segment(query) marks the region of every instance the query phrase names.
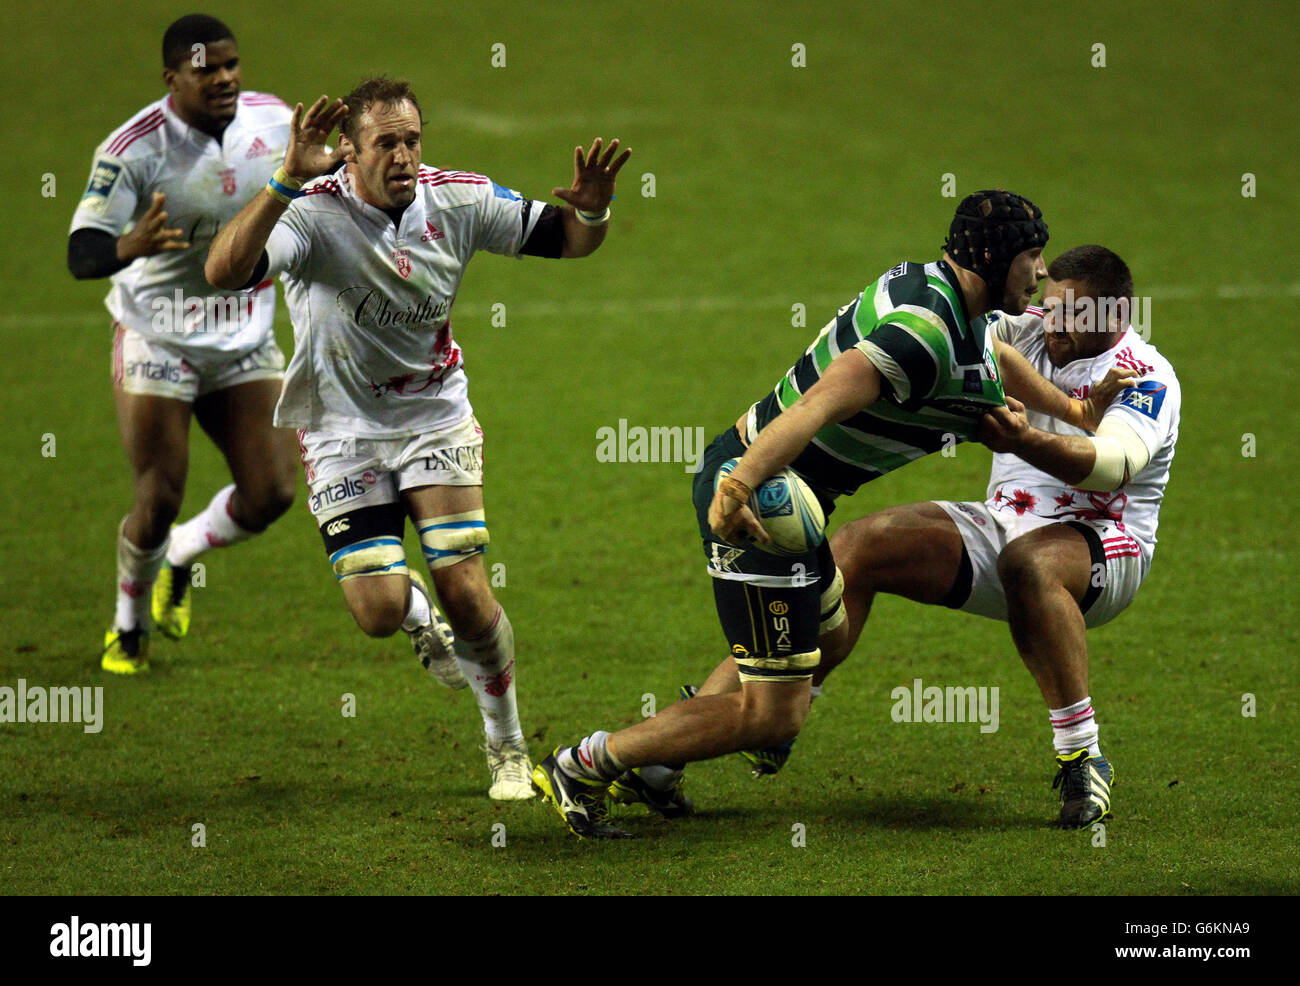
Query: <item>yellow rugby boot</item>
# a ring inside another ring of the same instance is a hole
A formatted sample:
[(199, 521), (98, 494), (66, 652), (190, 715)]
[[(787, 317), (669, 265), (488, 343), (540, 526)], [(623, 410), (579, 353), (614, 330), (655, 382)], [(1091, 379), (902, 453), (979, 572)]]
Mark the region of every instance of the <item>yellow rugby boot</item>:
[(191, 620), (191, 566), (173, 566), (166, 562), (160, 570), (153, 586), (151, 602), (152, 615), (157, 628), (168, 639), (179, 640), (187, 635)]
[(117, 674), (134, 674), (147, 671), (149, 667), (147, 658), (148, 646), (148, 632), (138, 628), (128, 631), (122, 631), (114, 627), (106, 631), (100, 666), (106, 671)]

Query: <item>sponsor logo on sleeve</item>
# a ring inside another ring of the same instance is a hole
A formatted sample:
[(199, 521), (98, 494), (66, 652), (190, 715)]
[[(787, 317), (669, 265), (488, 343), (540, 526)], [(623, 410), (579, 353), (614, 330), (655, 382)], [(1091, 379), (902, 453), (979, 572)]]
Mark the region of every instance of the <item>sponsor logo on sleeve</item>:
[(521, 194), (516, 191), (492, 182), (493, 193), (496, 197), (514, 201), (518, 201), (522, 200)]
[(83, 196), (82, 205), (98, 212), (105, 211), (121, 174), (122, 166), (104, 159), (96, 161), (88, 186)]
[(1126, 392), (1119, 403), (1153, 419), (1157, 419), (1167, 391), (1167, 384), (1154, 380), (1142, 380)]

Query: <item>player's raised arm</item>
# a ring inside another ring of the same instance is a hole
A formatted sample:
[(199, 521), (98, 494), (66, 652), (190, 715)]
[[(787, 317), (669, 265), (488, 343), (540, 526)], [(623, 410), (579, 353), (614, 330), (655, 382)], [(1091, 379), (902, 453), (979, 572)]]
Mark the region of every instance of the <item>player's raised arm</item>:
[(564, 242), (562, 258), (586, 257), (597, 249), (605, 237), (610, 216), (610, 204), (614, 195), (616, 176), (632, 152), (628, 148), (616, 157), (620, 142), (614, 138), (602, 154), (602, 137), (593, 140), (589, 153), (580, 146), (574, 148), (574, 179), (569, 189), (555, 187), (551, 194), (567, 203), (569, 207), (562, 210)]
[(284, 211), (306, 182), (331, 170), (345, 154), (344, 146), (330, 152), (327, 146), (328, 135), (347, 117), (347, 108), (341, 99), (331, 104), (323, 94), (305, 113), (302, 103), (296, 104), (284, 163), (265, 188), (219, 232), (212, 245), (205, 266), (205, 276), (211, 285), (228, 290), (243, 288), (252, 280), (271, 233)]
[(880, 396), (882, 388), (880, 372), (861, 350), (855, 348), (845, 352), (833, 360), (821, 378), (793, 404), (763, 428), (730, 475), (722, 480), (709, 511), (709, 525), (717, 536), (732, 543), (737, 536), (747, 535), (766, 544), (770, 537), (745, 505), (753, 489), (792, 462), (826, 424), (841, 421), (874, 403)]
[(1017, 349), (998, 338), (994, 343), (1005, 394), (1016, 399), (1029, 409), (1058, 419), (1072, 426), (1095, 433), (1107, 408), (1126, 389), (1132, 386), (1138, 376), (1137, 371), (1121, 367), (1112, 368), (1103, 380), (1090, 389), (1088, 397), (1082, 400), (1070, 397), (1041, 375)]

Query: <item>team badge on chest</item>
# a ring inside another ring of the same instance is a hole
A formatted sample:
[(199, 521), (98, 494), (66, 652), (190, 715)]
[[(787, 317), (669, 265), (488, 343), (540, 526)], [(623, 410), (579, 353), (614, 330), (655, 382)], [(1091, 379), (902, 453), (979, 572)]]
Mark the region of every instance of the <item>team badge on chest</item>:
[(222, 184), (222, 192), (228, 196), (233, 196), (237, 189), (235, 174), (235, 169), (229, 168), (219, 172)]
[(404, 250), (395, 250), (393, 256), (398, 273), (405, 279), (409, 277), (412, 267), (408, 251)]

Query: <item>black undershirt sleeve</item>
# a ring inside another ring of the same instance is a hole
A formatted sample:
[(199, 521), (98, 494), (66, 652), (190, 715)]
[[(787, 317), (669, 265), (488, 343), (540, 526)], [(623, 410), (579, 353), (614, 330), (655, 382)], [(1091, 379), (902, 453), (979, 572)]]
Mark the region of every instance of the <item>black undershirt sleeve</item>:
[(253, 288), (264, 279), (269, 268), (269, 258), (266, 250), (263, 250), (248, 281), (240, 287), (240, 290), (247, 290)]
[[(561, 258), (564, 246), (564, 230), (563, 215), (559, 209), (552, 205), (545, 205), (530, 235), (520, 250), (520, 254), (550, 258)], [(527, 211), (532, 204), (526, 201), (523, 221), (527, 221)]]
[(116, 253), (117, 237), (102, 230), (87, 228), (81, 228), (72, 232), (68, 242), (67, 267), (75, 279), (95, 279), (109, 276), (127, 267), (130, 262), (119, 260)]

